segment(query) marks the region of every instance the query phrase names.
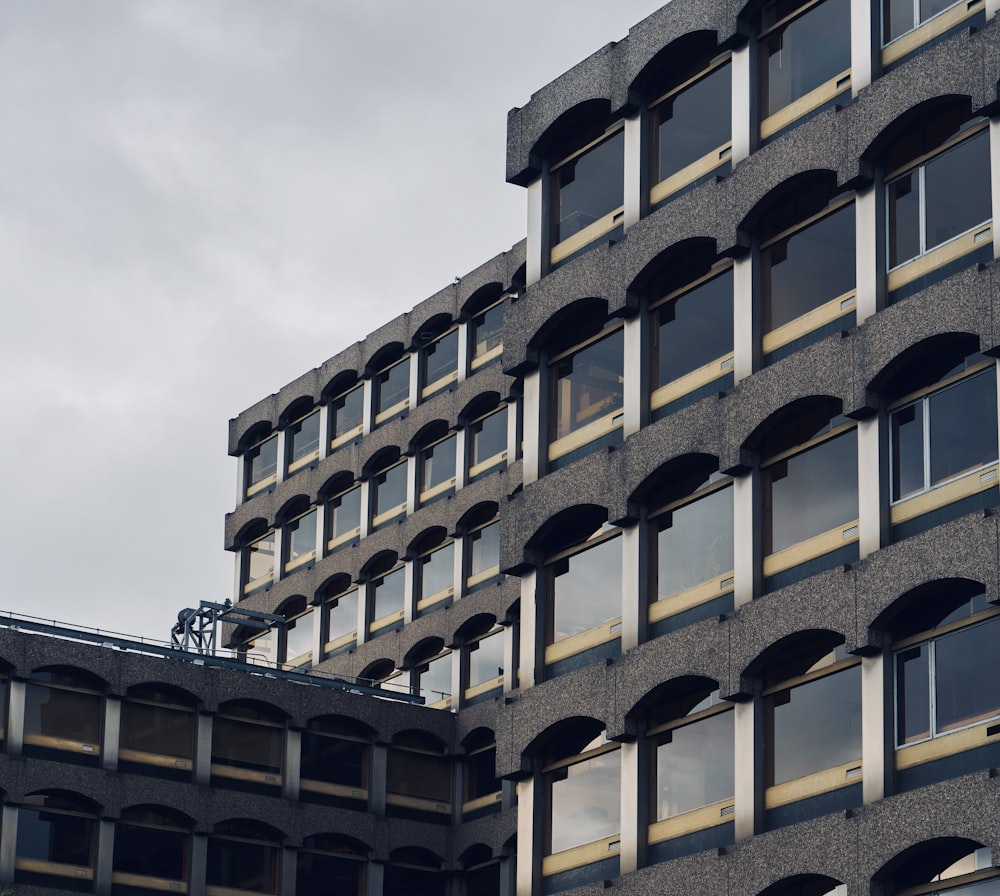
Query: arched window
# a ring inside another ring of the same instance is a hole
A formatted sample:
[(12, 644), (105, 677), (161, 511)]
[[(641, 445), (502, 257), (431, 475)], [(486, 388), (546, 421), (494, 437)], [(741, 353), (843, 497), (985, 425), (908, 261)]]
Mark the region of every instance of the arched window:
[(470, 528), (466, 530), (463, 540), (465, 578), (465, 591), (468, 593), (495, 582), (500, 578), (499, 554), (500, 532), (500, 523), (498, 518), (494, 518), (495, 509), (486, 520), (477, 519), (469, 524)]
[(330, 401), (330, 449), (334, 450), (362, 435), (365, 415), (364, 383), (359, 383), (334, 394)]
[(452, 681), (453, 657), (451, 651), (445, 649), (441, 638), (430, 638), (417, 646), (407, 660), (410, 670), (410, 679), (412, 692), (423, 697), (426, 703), (437, 708), (452, 708)]
[(292, 411), (294, 418), (285, 427), (286, 451), (286, 469), (289, 476), (317, 464), (320, 454), (321, 433), (320, 429), (321, 419), (320, 410), (309, 403)]
[(908, 850), (879, 875), (884, 892), (897, 896), (916, 896), (929, 893), (953, 896), (993, 896), (1000, 886), (997, 869), (992, 866), (991, 849), (970, 840), (958, 838), (943, 838), (936, 840), (917, 844)]
[(452, 604), (455, 593), (455, 542), (447, 538), (442, 528), (422, 539), (418, 547), (419, 552), (413, 562), (414, 574), (414, 592), (416, 599), (416, 617)]
[(491, 614), (475, 617), (459, 631), (459, 636), (463, 639), (462, 660), (463, 704), (467, 705), (496, 696), (502, 690), (504, 683), (505, 649), (505, 630)]
[(269, 588), (273, 585), (275, 575), (276, 534), (273, 528), (251, 538), (241, 550), (241, 588), (243, 596), (247, 596)]
[(418, 503), (422, 506), (449, 495), (454, 494), (457, 481), (457, 435), (449, 431), (446, 424), (442, 421), (425, 435), (426, 440), (418, 450)]
[(285, 721), (279, 710), (246, 701), (231, 701), (222, 705), (213, 719), (212, 734), (211, 774), (213, 786), (225, 786), (271, 793), (280, 788), (285, 736)]
[(882, 72), (888, 71), (908, 58), (921, 48), (934, 43), (964, 28), (979, 27), (985, 24), (985, 4), (977, 2), (951, 2), (947, 0), (882, 0)]
[(496, 747), (494, 733), (488, 729), (479, 729), (467, 738), (464, 744), (466, 751), (462, 759), (463, 783), (462, 806), (462, 820), (467, 821), (489, 814), (501, 811), (502, 783), (496, 775)]
[(244, 482), (244, 494), (247, 499), (257, 494), (275, 487), (277, 480), (278, 454), (278, 441), (277, 434), (266, 435), (245, 449), (243, 456)]
[(452, 796), (452, 761), (444, 755), (443, 746), (435, 737), (421, 732), (411, 731), (396, 735), (388, 751), (386, 791), (387, 813), (394, 816), (421, 819), (441, 824), (450, 824)]
[(458, 378), (459, 327), (446, 319), (426, 327), (417, 337), (420, 344), (420, 397), (424, 400), (454, 384)]
[(373, 637), (397, 630), (402, 626), (405, 612), (406, 590), (406, 567), (395, 560), (395, 554), (380, 561), (369, 571), (366, 585), (367, 591), (368, 625), (369, 634)]
[(101, 752), (104, 684), (100, 679), (84, 671), (67, 667), (52, 667), (34, 671), (25, 688), (25, 709), (23, 742), (29, 755), (38, 751), (57, 751), (65, 756), (74, 755), (83, 761), (95, 763)]
[(367, 804), (369, 785), (369, 771), (372, 731), (360, 723), (340, 717), (328, 716), (311, 720), (301, 738), (301, 784), (302, 798), (310, 801), (363, 810)]
[(349, 475), (338, 477), (330, 484), (326, 506), (326, 552), (331, 553), (360, 537), (362, 520), (361, 484), (355, 482)]
[(502, 403), (498, 406), (484, 411), (469, 423), (467, 430), (468, 471), (467, 480), (473, 482), (489, 473), (506, 467), (508, 455), (508, 406)]
[(809, 874), (787, 878), (774, 884), (761, 893), (760, 896), (847, 896), (847, 886), (835, 880), (821, 875), (813, 875)]
[(410, 406), (410, 356), (404, 353), (400, 359), (398, 351), (394, 353), (399, 360), (388, 361), (389, 352), (383, 353), (385, 360), (381, 362), (372, 378), (374, 413), (374, 422), (376, 426), (381, 425), (405, 412)]
[(383, 461), (375, 465), (375, 471), (370, 475), (371, 531), (375, 531), (389, 523), (405, 517), (407, 510), (408, 483), (406, 458), (393, 459), (388, 452)]
[(359, 605), (359, 589), (346, 575), (335, 580), (330, 587), (322, 592), (325, 622), (324, 655), (328, 657), (337, 654), (354, 646), (357, 640)]
[(191, 821), (179, 813), (156, 806), (141, 806), (123, 810), (115, 826), (112, 884), (120, 887), (156, 890), (184, 890), (189, 878), (190, 835)]
[(415, 847), (394, 850), (390, 855), (390, 861), (385, 868), (383, 887), (383, 896), (445, 896), (448, 880), (441, 870), (441, 860), (429, 851)]
[(497, 283), (494, 289), (483, 288), (465, 309), (469, 317), (468, 329), (469, 335), (468, 340), (470, 348), (470, 370), (475, 371), (500, 358), (502, 354), (504, 314), (507, 295), (500, 292), (501, 286)]
[(121, 708), (121, 729), (119, 749), (119, 763), (123, 771), (151, 773), (150, 767), (156, 767), (156, 774), (176, 775), (188, 781), (193, 766), (196, 722), (196, 701), (189, 695), (176, 689), (158, 685), (141, 685), (129, 689)]
[(93, 881), (96, 855), (97, 817), (98, 806), (90, 800), (68, 792), (40, 792), (26, 797), (18, 808), (15, 871), (15, 883), (60, 889), (72, 881)]
[(278, 894), (281, 835), (269, 826), (255, 821), (239, 820), (219, 823), (208, 840), (207, 851), (206, 896), (229, 896), (235, 891), (266, 894)]
[(304, 839), (303, 846), (297, 853), (296, 896), (328, 896), (333, 893), (339, 896), (364, 896), (368, 850), (360, 844), (335, 835), (319, 834)]

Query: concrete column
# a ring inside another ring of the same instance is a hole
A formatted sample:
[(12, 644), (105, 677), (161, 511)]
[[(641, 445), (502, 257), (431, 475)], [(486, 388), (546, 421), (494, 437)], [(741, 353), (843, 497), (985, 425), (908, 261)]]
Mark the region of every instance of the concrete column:
[(519, 655), (520, 667), (518, 671), (519, 687), (524, 688), (533, 687), (542, 680), (544, 668), (544, 621), (541, 615), (537, 593), (539, 574), (536, 570), (530, 570), (522, 574), (520, 581), (521, 592), (520, 645)]
[(732, 52), (732, 162), (734, 166), (749, 156), (754, 143), (753, 124), (755, 104), (754, 99), (757, 80), (751, 70), (751, 48), (748, 44)]
[(416, 577), (417, 561), (407, 561), (404, 565), (404, 624), (407, 624), (414, 620), (417, 597)]
[(23, 747), (23, 739), (25, 719), (25, 700), (26, 682), (18, 680), (11, 680), (9, 690), (8, 721), (8, 728), (6, 733), (7, 747), (8, 754), (14, 756), (22, 755)]
[(406, 511), (407, 516), (412, 515), (418, 507), (418, 491), (420, 487), (420, 479), (419, 470), (422, 460), (421, 454), (418, 452), (414, 455), (405, 457), (406, 469), (407, 492), (406, 499), (407, 508)]
[(622, 540), (623, 563), (621, 647), (622, 653), (646, 640), (648, 618), (650, 549), (645, 518), (623, 529)]
[(1000, 0), (986, 0), (985, 9), (987, 20), (992, 19), (1000, 9)]
[(734, 516), (734, 604), (737, 608), (750, 602), (760, 590), (761, 567), (759, 546), (761, 542), (762, 516), (757, 512), (760, 502), (756, 485), (760, 475), (755, 472), (735, 476), (733, 490)]
[(290, 848), (281, 849), (279, 873), (279, 885), (278, 892), (279, 896), (295, 896), (296, 887), (297, 855), (295, 850)]
[(734, 713), (735, 757), (735, 836), (737, 840), (748, 839), (763, 828), (764, 797), (763, 788), (763, 749), (762, 722), (760, 710), (760, 697), (735, 704)]
[(646, 178), (644, 162), (645, 154), (640, 115), (638, 113), (624, 120), (624, 213), (623, 224), (625, 230), (639, 221), (643, 213), (643, 196)]
[(514, 860), (510, 857), (503, 857), (500, 862), (499, 887), (499, 896), (515, 896), (516, 881), (515, 876)]
[(277, 431), (277, 461), (276, 476), (278, 484), (286, 478), (287, 456), (287, 444), (286, 431), (282, 429)]
[[(463, 670), (463, 646), (456, 645), (452, 647), (451, 656), (451, 711), (456, 712), (464, 701)], [(461, 781), (459, 788), (456, 792), (461, 794)]]
[(755, 280), (753, 252), (734, 260), (734, 382), (738, 383), (752, 374), (759, 365), (760, 349), (759, 316), (755, 312), (756, 305), (754, 285)]
[(243, 453), (236, 456), (236, 476), (237, 480), (236, 485), (236, 505), (245, 502), (245, 487), (246, 467)]
[(469, 452), (468, 447), (468, 440), (469, 432), (468, 427), (464, 426), (456, 431), (455, 442), (455, 452), (456, 454), (455, 465), (456, 474), (455, 479), (455, 490), (457, 491), (465, 487), (468, 481)]
[(546, 445), (543, 415), (542, 376), (541, 371), (536, 369), (524, 375), (523, 414), (523, 458), (522, 479), (525, 486), (537, 480), (544, 472), (546, 459), (545, 455)]
[(194, 783), (200, 786), (209, 786), (211, 774), (212, 733), (213, 719), (211, 715), (205, 714), (198, 714), (197, 719), (196, 741), (193, 774)]
[(207, 835), (200, 833), (193, 833), (191, 839), (190, 872), (188, 893), (192, 896), (204, 896), (206, 887), (207, 857), (207, 850), (208, 840)]
[(541, 872), (545, 822), (543, 808), (543, 801), (537, 774), (530, 779), (517, 782), (518, 803), (517, 810), (517, 847), (516, 896), (536, 896), (542, 892), (542, 877)]
[(457, 362), (458, 383), (462, 383), (467, 377), (471, 362), (469, 342), (469, 322), (464, 322), (458, 327)]
[(372, 597), (372, 585), (369, 579), (358, 584), (357, 616), (356, 641), (358, 645), (368, 642), (371, 638), (368, 628), (368, 621), (371, 615), (369, 609)]
[(362, 436), (366, 436), (370, 434), (374, 418), (373, 408), (374, 402), (374, 381), (369, 377), (364, 380), (363, 385), (363, 403), (362, 426)]
[(369, 477), (361, 480), (359, 484), (361, 489), (359, 497), (360, 509), (360, 529), (359, 538), (363, 538), (370, 534), (371, 530), (372, 506), (372, 481)]
[[(989, 134), (991, 162), (991, 201), (993, 224), (993, 258), (1000, 258), (1000, 229), (998, 225), (1000, 221), (1000, 120), (994, 117), (990, 119)], [(991, 18), (1000, 6), (1000, 0), (987, 0), (987, 17)]]
[(284, 569), (285, 561), (285, 552), (284, 545), (288, 537), (284, 526), (276, 526), (274, 530), (275, 540), (274, 570), (273, 579), (276, 582), (286, 577)]
[(319, 459), (323, 459), (330, 454), (330, 401), (324, 401), (319, 407)]
[(101, 818), (98, 823), (98, 831), (96, 860), (94, 874), (94, 892), (99, 896), (108, 896), (111, 891), (113, 867), (114, 826), (114, 820)]
[(118, 763), (121, 721), (121, 699), (114, 696), (106, 696), (104, 703), (104, 709), (103, 732), (101, 748), (102, 768), (107, 771), (117, 771)]
[(623, 743), (620, 750), (621, 777), (620, 815), (621, 819), (620, 874), (625, 874), (643, 866), (646, 861), (646, 813), (645, 808), (648, 804), (648, 773), (646, 769), (644, 741)]
[(317, 665), (323, 660), (323, 651), (326, 638), (325, 635), (327, 624), (327, 610), (326, 606), (321, 600), (313, 604), (312, 621), (313, 619), (312, 637), (311, 641), (312, 645), (313, 666)]
[(469, 550), (469, 539), (467, 533), (455, 537), (453, 555), (454, 600), (458, 601), (466, 594), (466, 555)]
[(519, 621), (516, 625), (504, 626), (503, 636), (504, 642), (504, 673), (503, 692), (507, 693), (520, 686), (518, 665), (520, 656), (519, 644), (518, 640), (521, 628)]
[(282, 795), (285, 799), (295, 801), (299, 799), (301, 770), (301, 731), (287, 728), (285, 733), (284, 762), (282, 780)]
[(851, 24), (851, 65), (852, 97), (856, 97), (861, 90), (870, 84), (876, 75), (876, 55), (880, 47), (879, 20), (877, 16), (878, 5), (865, 0), (851, 0), (850, 18)]
[(519, 400), (514, 400), (507, 404), (507, 449), (508, 465), (513, 464), (521, 452), (521, 436), (519, 422), (523, 403)]
[(526, 286), (530, 286), (540, 280), (548, 268), (550, 245), (546, 217), (548, 194), (548, 177), (543, 175), (527, 187), (527, 203), (526, 264), (525, 268)]
[(366, 896), (383, 896), (384, 866), (381, 862), (369, 862), (366, 869)]
[(885, 509), (883, 469), (887, 472), (887, 441), (884, 437), (886, 427), (880, 424), (879, 418), (874, 416), (858, 422), (857, 429), (858, 453), (858, 488), (859, 548), (860, 557), (864, 558), (880, 549), (884, 540), (882, 534), (888, 524), (888, 513)]
[(885, 241), (884, 232), (881, 228), (882, 216), (878, 212), (877, 192), (873, 184), (856, 194), (855, 202), (856, 224), (856, 317), (858, 326), (876, 313), (880, 305), (880, 289), (879, 252)]
[(862, 658), (861, 676), (862, 700), (862, 736), (863, 800), (865, 804), (876, 802), (893, 792), (894, 763), (893, 726), (894, 715), (891, 658), (888, 663), (884, 654)]
[(420, 402), (420, 392), (422, 385), (420, 374), (421, 362), (420, 351), (412, 351), (409, 356), (409, 407), (412, 411)]
[(369, 811), (378, 815), (384, 815), (386, 810), (386, 792), (388, 748), (383, 744), (373, 744), (371, 751), (371, 766), (369, 780)]
[(636, 432), (648, 421), (648, 416), (650, 388), (650, 376), (648, 326), (648, 317), (643, 313), (626, 320), (624, 327), (624, 406), (623, 435), (627, 437)]
[(10, 805), (4, 805), (0, 817), (0, 883), (5, 884), (13, 881), (15, 870), (18, 810), (16, 806)]

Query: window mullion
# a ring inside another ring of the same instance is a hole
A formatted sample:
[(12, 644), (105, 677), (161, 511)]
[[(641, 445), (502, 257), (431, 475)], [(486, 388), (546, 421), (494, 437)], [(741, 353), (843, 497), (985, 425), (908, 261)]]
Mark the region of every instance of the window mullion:
[(932, 640), (927, 643), (928, 655), (928, 669), (929, 703), (930, 716), (929, 720), (930, 738), (932, 739), (938, 737), (936, 713), (936, 640)]
[(925, 396), (921, 401), (923, 421), (922, 422), (923, 431), (922, 435), (923, 453), (923, 491), (928, 491), (932, 488), (931, 477), (931, 434), (930, 405), (929, 396)]
[(918, 202), (919, 210), (919, 226), (920, 256), (924, 255), (927, 251), (927, 224), (926, 220), (927, 216), (926, 201), (926, 162), (918, 167), (918, 182), (919, 198)]

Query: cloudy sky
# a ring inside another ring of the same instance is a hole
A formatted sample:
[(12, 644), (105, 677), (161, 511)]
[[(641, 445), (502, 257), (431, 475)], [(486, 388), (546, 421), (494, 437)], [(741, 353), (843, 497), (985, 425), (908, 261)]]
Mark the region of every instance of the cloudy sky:
[(505, 113), (537, 89), (656, 9), (659, 0), (363, 0), (0, 0), (0, 563), (4, 572), (0, 609), (165, 639), (179, 609), (232, 594), (233, 558), (223, 550), (223, 516), (235, 503), (235, 462), (226, 455), (228, 419), (522, 238), (525, 228), (524, 191), (504, 183)]

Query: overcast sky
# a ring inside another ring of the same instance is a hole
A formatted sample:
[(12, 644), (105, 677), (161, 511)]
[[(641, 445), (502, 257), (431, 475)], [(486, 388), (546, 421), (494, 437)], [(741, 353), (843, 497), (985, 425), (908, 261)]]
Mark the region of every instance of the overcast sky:
[(223, 550), (223, 518), (235, 502), (235, 461), (227, 456), (227, 420), (519, 240), (525, 233), (525, 191), (503, 182), (507, 110), (657, 8), (655, 0), (0, 0), (0, 564), (4, 573), (0, 609), (165, 639), (179, 609), (232, 595), (234, 557)]

